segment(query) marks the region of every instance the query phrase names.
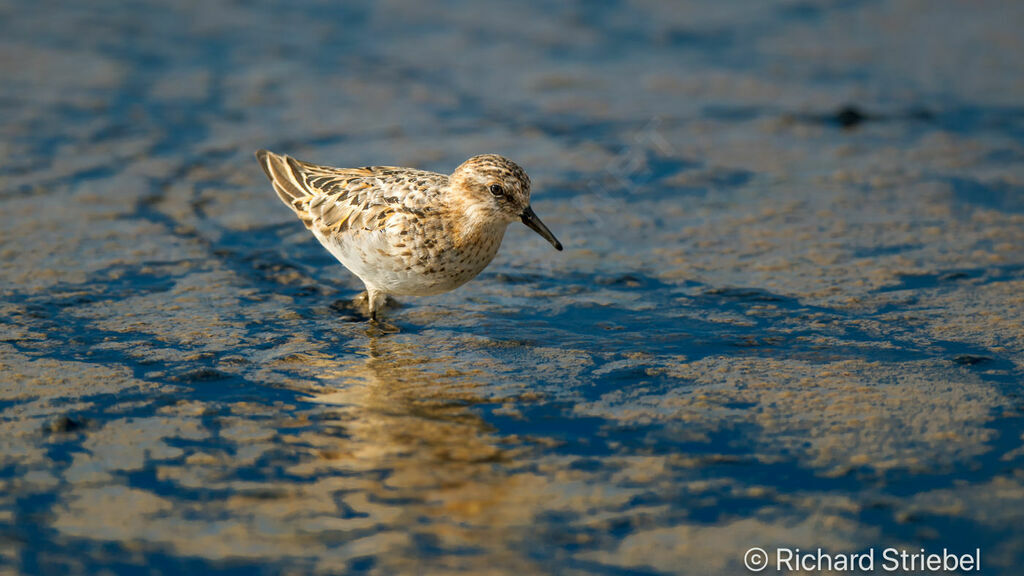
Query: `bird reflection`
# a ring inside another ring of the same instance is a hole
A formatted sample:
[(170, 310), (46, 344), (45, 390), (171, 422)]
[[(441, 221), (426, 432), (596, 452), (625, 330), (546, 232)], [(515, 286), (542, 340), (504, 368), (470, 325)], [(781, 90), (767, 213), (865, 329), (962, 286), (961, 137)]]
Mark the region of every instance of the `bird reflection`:
[[(548, 478), (536, 471), (535, 449), (513, 435), (502, 435), (486, 419), (489, 412), (473, 406), (511, 402), (494, 376), (505, 371), (489, 353), (449, 342), (431, 341), (421, 335), (369, 337), (362, 358), (350, 361), (327, 358), (314, 401), (328, 407), (306, 438), (317, 450), (318, 459), (305, 471), (338, 487), (333, 500), (339, 503), (335, 520), (342, 529), (372, 524), (379, 533), (404, 535), (373, 554), (391, 572), (420, 571), (427, 556), (449, 547), (470, 572), (486, 572), (496, 558), (507, 566), (533, 573), (539, 568), (515, 550), (516, 543), (533, 539), (535, 520), (553, 502)], [(428, 541), (434, 553), (425, 553), (421, 546)], [(466, 550), (475, 550), (481, 554), (464, 555)]]
[(337, 406), (337, 411), (326, 423), (345, 430), (347, 448), (341, 452), (353, 467), (364, 469), (390, 469), (390, 481), (420, 484), (435, 482), (456, 482), (473, 476), (473, 464), (500, 460), (504, 451), (484, 419), (466, 407), (487, 401), (475, 391), (482, 386), (476, 374), (445, 365), (445, 360), (422, 354), (417, 346), (384, 338), (371, 338), (367, 346), (365, 360), (345, 367), (332, 379), (336, 386), (315, 396), (316, 402)]
[[(330, 375), (331, 386), (315, 395), (316, 402), (334, 407), (320, 429), (335, 431), (320, 454), (332, 469), (381, 477), (372, 490), (370, 500), (402, 502), (402, 511), (420, 518), (419, 527), (424, 530), (456, 531), (472, 540), (500, 537), (483, 535), (489, 530), (528, 525), (540, 497), (530, 486), (538, 477), (519, 470), (526, 465), (518, 460), (527, 449), (516, 437), (501, 436), (472, 406), (509, 400), (486, 396), (495, 392), (494, 383), (484, 379), (490, 372), (441, 355), (404, 339), (369, 338), (364, 359), (341, 367)], [(434, 517), (439, 523), (422, 523), (424, 517)]]

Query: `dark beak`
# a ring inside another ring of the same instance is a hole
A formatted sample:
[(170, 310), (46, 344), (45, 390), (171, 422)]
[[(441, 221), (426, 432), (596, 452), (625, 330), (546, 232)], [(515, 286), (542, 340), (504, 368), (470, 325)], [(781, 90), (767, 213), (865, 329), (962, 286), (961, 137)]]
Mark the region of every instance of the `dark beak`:
[(536, 232), (551, 243), (559, 251), (564, 250), (561, 244), (552, 233), (535, 214), (531, 207), (528, 206), (521, 214), (521, 219), (524, 224)]

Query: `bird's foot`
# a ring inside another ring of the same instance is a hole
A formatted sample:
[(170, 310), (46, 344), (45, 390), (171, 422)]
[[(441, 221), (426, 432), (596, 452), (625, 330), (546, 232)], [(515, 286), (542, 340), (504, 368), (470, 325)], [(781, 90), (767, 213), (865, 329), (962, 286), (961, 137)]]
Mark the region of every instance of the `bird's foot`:
[(378, 336), (390, 334), (395, 334), (400, 332), (400, 328), (396, 325), (389, 322), (378, 317), (371, 317), (368, 323), (367, 334), (370, 336)]

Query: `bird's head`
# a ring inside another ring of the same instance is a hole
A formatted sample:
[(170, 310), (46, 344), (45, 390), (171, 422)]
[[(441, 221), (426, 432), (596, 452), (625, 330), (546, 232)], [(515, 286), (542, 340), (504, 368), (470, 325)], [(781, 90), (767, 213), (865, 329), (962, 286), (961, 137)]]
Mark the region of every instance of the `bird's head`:
[(484, 154), (472, 157), (459, 166), (450, 177), (451, 189), (472, 219), (481, 218), (506, 224), (519, 220), (545, 238), (558, 250), (562, 250), (561, 244), (535, 214), (530, 205), (531, 186), (529, 177), (521, 167), (500, 155)]

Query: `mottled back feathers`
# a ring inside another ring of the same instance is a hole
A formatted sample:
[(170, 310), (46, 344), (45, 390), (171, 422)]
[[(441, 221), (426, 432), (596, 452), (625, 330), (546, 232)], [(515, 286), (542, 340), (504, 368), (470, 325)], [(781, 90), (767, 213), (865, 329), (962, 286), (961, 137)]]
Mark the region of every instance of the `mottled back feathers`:
[(438, 173), (387, 166), (372, 166), (357, 168), (337, 168), (322, 166), (263, 150), (256, 154), (280, 199), (293, 210), (307, 227), (326, 235), (359, 230), (372, 231), (385, 229), (389, 216), (400, 213), (422, 216), (434, 209), (431, 205), (437, 203), (437, 198), (448, 186), (448, 177)]

